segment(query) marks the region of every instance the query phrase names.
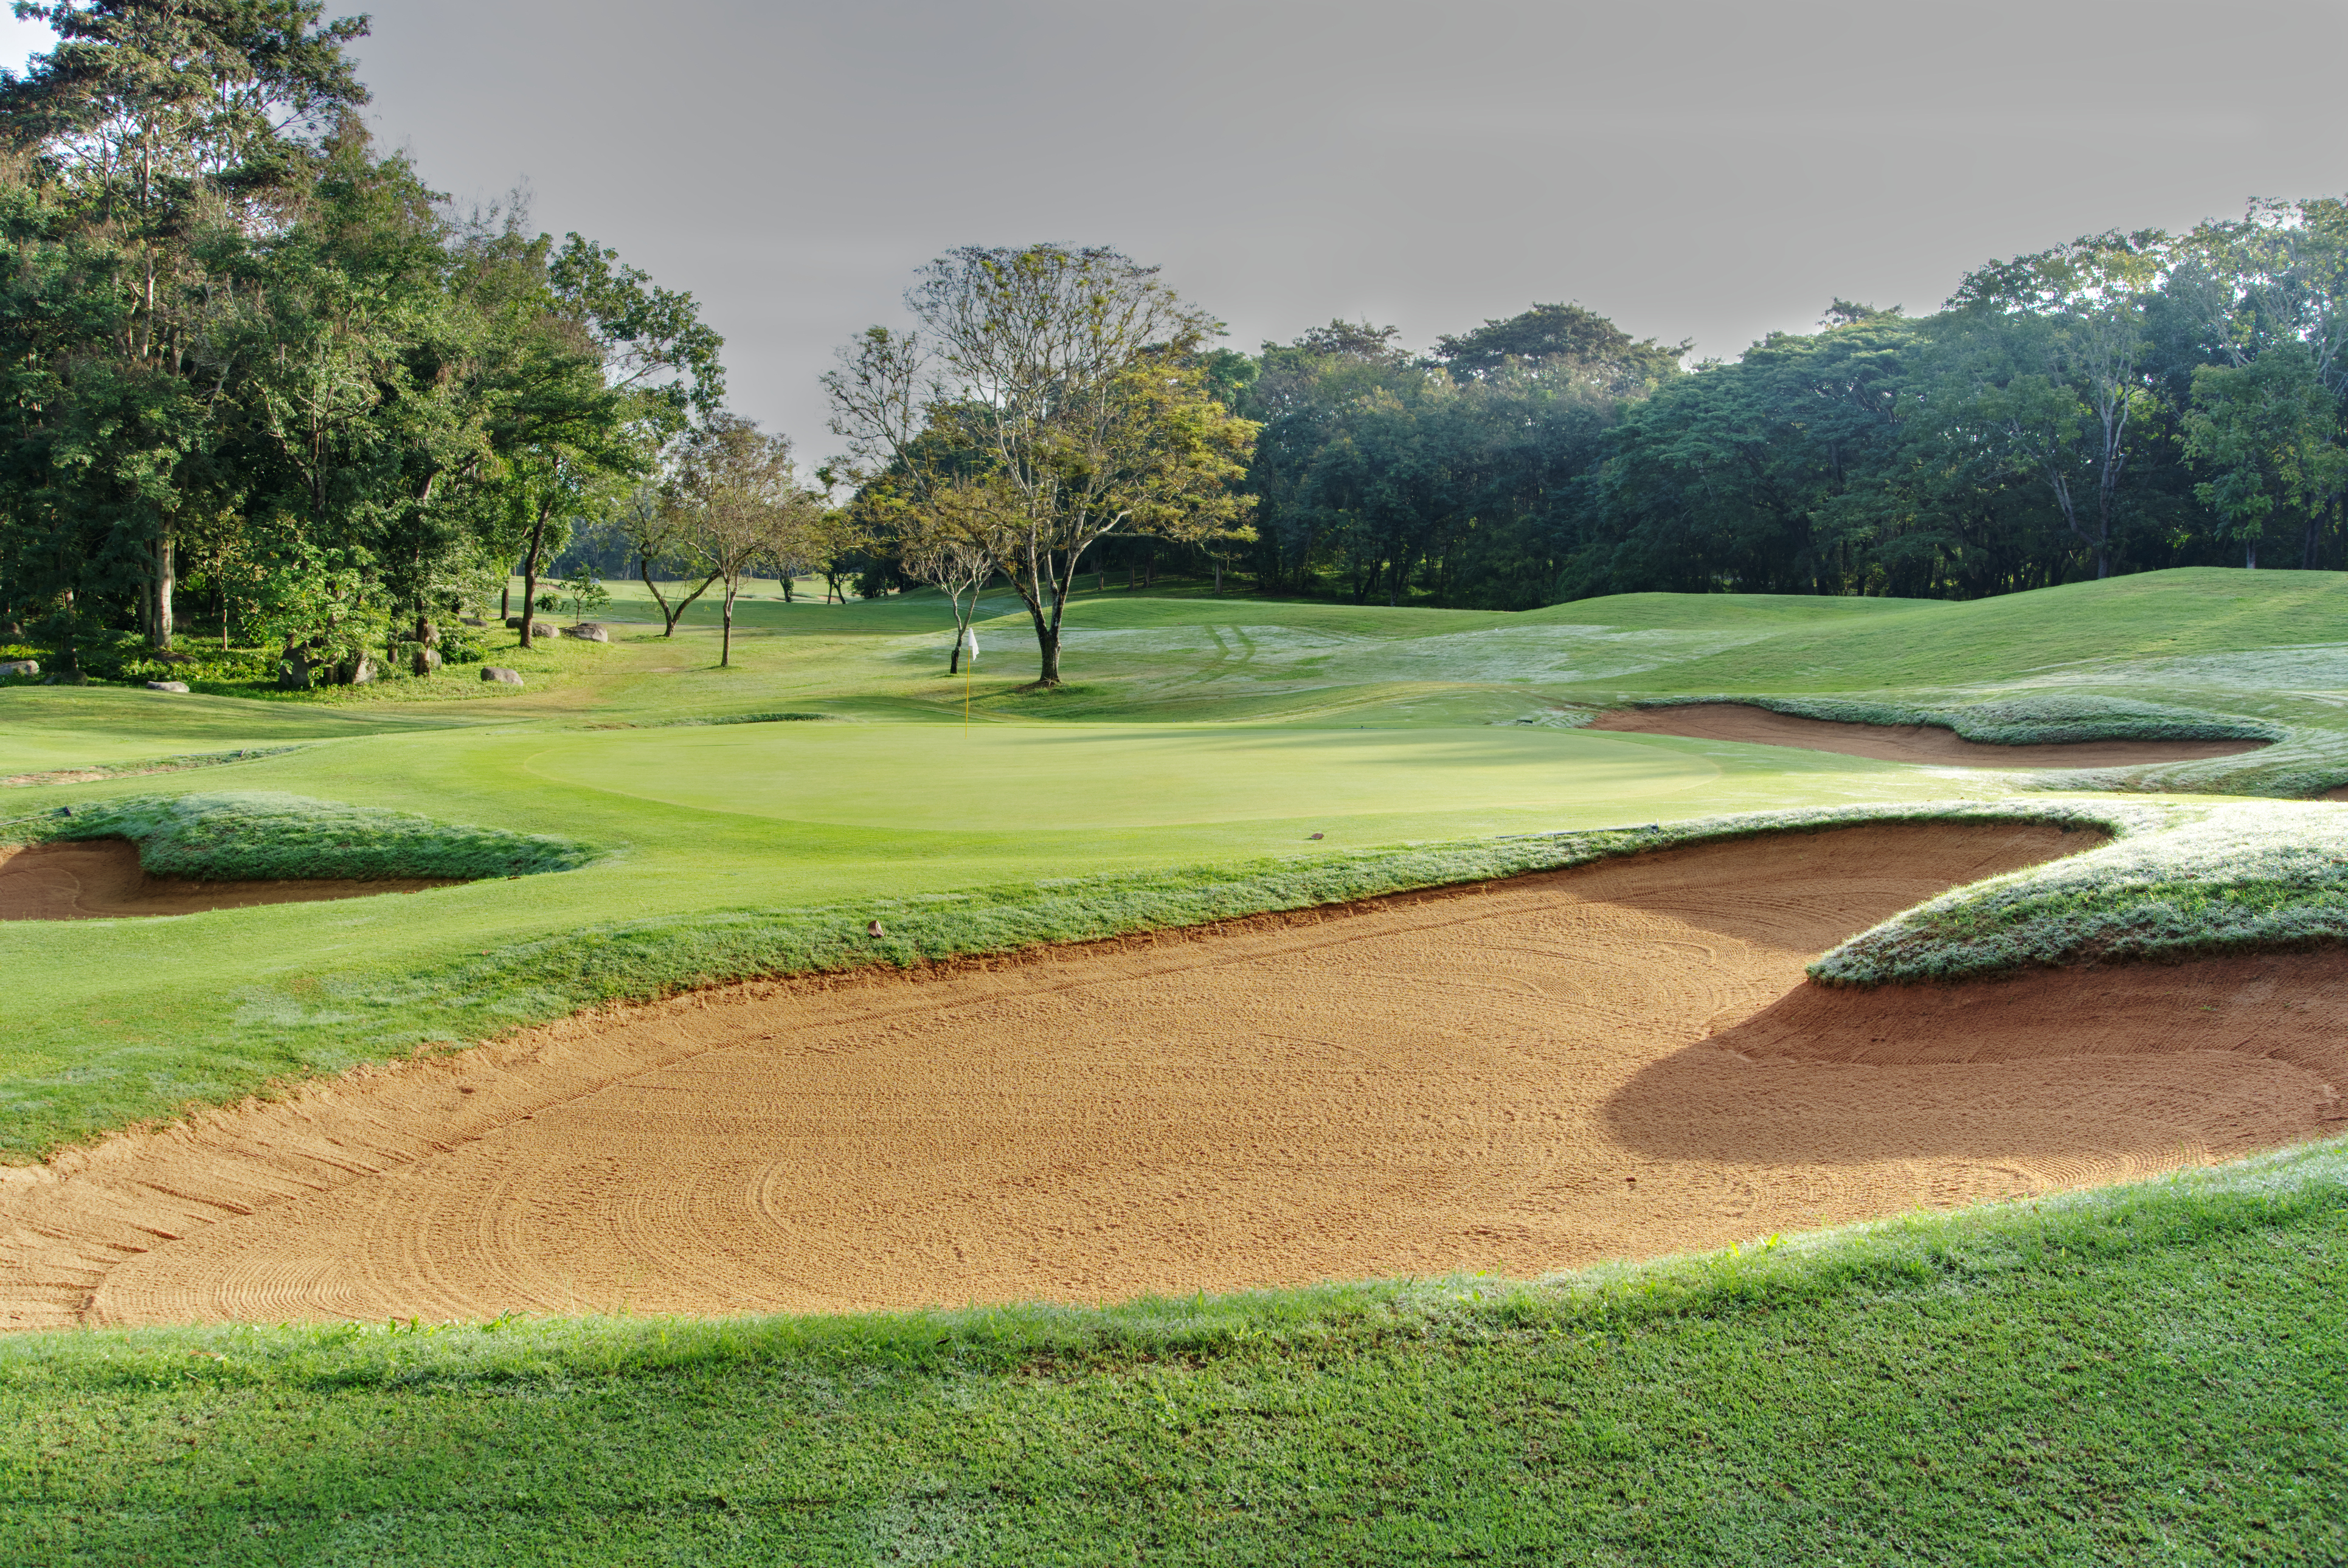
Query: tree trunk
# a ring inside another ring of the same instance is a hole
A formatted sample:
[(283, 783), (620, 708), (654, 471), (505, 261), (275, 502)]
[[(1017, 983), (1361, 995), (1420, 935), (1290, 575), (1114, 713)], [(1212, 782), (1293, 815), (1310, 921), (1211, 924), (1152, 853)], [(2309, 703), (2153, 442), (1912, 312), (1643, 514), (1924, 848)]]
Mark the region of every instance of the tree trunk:
[(730, 639), (732, 617), (736, 589), (736, 585), (734, 579), (729, 579), (726, 583), (723, 602), (723, 626), (721, 650), (721, 667), (730, 666)]
[(1214, 595), (1220, 598), (1223, 588), (1223, 563), (1218, 559), (1213, 562), (1214, 573)]
[(510, 573), (501, 589), (499, 615), (500, 622), (510, 616)]
[(2319, 524), (2321, 514), (2311, 510), (2305, 533), (2302, 570), (2312, 570), (2316, 568)]
[(1039, 645), (1039, 674), (1036, 682), (1037, 686), (1051, 687), (1060, 684), (1060, 643), (1056, 618), (1047, 619), (1039, 605), (1030, 604), (1030, 611)]
[(535, 605), (538, 571), (544, 537), (546, 520), (541, 508), (541, 515), (532, 528), (530, 545), (523, 564), (524, 599), (520, 632), (520, 647), (525, 650), (533, 648), (532, 623), (536, 611)]
[(153, 621), (150, 627), (150, 643), (156, 650), (168, 651), (172, 648), (175, 635), (174, 598), (176, 581), (175, 544), (171, 530), (167, 523), (155, 542), (155, 599)]
[(2254, 537), (2245, 540), (2245, 569), (2256, 569), (2258, 565), (2257, 556), (2259, 540)]

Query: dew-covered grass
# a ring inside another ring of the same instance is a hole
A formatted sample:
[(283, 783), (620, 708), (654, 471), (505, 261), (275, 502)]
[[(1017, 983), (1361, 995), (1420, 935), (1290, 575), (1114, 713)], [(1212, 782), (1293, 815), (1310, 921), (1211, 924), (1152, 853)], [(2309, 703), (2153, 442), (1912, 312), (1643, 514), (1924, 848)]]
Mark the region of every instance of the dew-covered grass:
[(2333, 946), (2348, 940), (2348, 805), (2259, 801), (2236, 804), (2102, 805), (2097, 813), (2118, 835), (2115, 842), (2081, 855), (1952, 890), (1846, 942), (1811, 967), (1813, 977), (1833, 983), (1860, 985), (1963, 978), (2089, 961), (2168, 960), (2227, 953)]

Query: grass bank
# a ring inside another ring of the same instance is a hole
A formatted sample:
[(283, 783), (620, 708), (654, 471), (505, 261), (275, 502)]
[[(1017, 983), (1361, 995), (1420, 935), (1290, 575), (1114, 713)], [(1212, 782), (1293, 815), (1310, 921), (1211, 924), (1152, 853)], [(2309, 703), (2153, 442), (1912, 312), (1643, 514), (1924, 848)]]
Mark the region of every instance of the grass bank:
[(1523, 1284), (1482, 1278), (1352, 1285), (1086, 1310), (1035, 1307), (855, 1317), (346, 1325), (32, 1335), (0, 1343), (0, 1557), (99, 1563), (2318, 1563), (2347, 1556), (2348, 1387), (2336, 1374), (2348, 1348), (2348, 1153), (2334, 1143), (2156, 1182)]
[(218, 792), (163, 797), (119, 798), (0, 822), (0, 844), (126, 839), (139, 845), (141, 866), (152, 875), (206, 880), (304, 878), (389, 879), (507, 877), (576, 869), (594, 857), (592, 846), (551, 836), (442, 823), (415, 814), (345, 804), (275, 792)]

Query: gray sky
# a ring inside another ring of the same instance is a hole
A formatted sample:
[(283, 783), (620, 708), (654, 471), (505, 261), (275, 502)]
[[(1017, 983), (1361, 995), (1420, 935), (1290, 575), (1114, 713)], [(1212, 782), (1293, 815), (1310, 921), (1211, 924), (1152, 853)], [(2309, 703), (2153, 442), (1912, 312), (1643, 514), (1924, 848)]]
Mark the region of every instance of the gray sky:
[(1343, 315), (1396, 324), (1413, 347), (1542, 300), (1576, 299), (1632, 330), (1729, 357), (1769, 329), (1809, 330), (1831, 295), (1931, 310), (1970, 266), (2108, 227), (2176, 226), (2239, 212), (2245, 198), (2348, 192), (2347, 0), (1940, 3), (1354, 4), (1020, 0), (377, 0), (360, 56), (384, 143), (410, 148), (428, 181), (460, 197), (492, 197), (527, 178), (541, 228), (584, 232), (697, 298), (726, 340), (733, 402), (818, 458), (832, 450), (816, 379), (836, 344), (870, 322), (893, 320), (911, 269), (951, 245), (1051, 240), (1118, 246), (1227, 320), (1242, 348)]

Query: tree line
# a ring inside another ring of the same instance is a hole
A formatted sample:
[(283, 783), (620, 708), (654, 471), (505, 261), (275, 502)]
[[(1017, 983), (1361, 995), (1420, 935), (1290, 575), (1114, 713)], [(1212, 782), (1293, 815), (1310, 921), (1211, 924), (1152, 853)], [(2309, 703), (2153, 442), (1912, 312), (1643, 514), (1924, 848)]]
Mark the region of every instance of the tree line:
[(2342, 500), (2348, 488), (2348, 203), (2327, 200), (2255, 202), (2242, 219), (2168, 232), (2102, 233), (1972, 271), (1943, 309), (1922, 317), (1835, 300), (1814, 334), (1774, 333), (1735, 361), (1681, 368), (1685, 346), (1632, 341), (1604, 318), (1572, 304), (1540, 305), (1412, 354), (1396, 347), (1394, 330), (1338, 322), (1222, 367), (1232, 406), (1264, 426), (1246, 479), (1257, 531), (1248, 564), (1265, 589), (1368, 601), (1521, 608), (1604, 593), (1647, 590), (1832, 593), (1971, 598), (2123, 572), (2195, 564), (2335, 568), (2348, 563)]

